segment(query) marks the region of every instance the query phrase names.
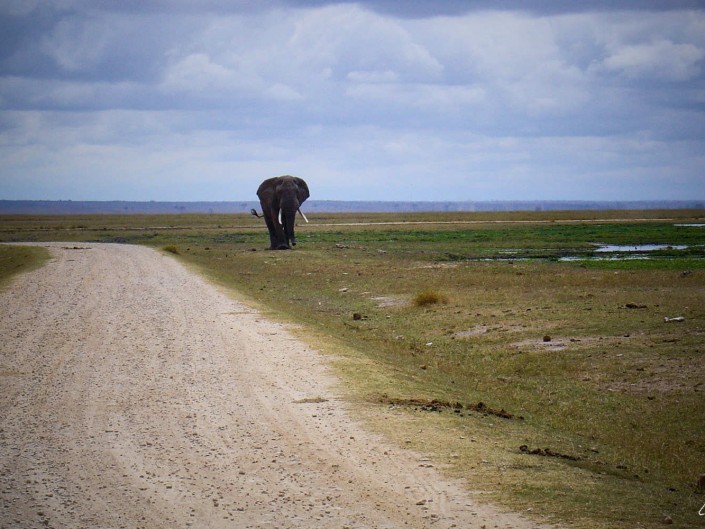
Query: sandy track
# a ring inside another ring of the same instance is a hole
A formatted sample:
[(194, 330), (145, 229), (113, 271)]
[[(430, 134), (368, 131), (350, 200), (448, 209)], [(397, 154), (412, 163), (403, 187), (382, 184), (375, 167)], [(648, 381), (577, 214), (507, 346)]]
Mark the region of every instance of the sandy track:
[(397, 449), (365, 431), (350, 418), (321, 355), (293, 338), (283, 326), (267, 321), (253, 309), (239, 303), (170, 258), (148, 248), (124, 245), (51, 243), (53, 258), (44, 268), (17, 278), (0, 296), (0, 528), (219, 528), (307, 528), (536, 527), (519, 517), (474, 504), (458, 484), (441, 479), (435, 470), (419, 463), (420, 455)]

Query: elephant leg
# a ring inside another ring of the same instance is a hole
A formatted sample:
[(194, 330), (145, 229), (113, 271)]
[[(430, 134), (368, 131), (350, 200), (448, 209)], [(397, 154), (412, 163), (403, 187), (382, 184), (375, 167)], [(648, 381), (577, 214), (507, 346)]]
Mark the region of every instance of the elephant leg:
[(278, 244), (276, 231), (274, 223), (268, 214), (263, 215), (268, 229), (270, 240), (270, 250), (274, 250), (277, 249)]
[(290, 248), (286, 239), (283, 227), (278, 221), (278, 212), (271, 212), (271, 214), (268, 213), (265, 218), (270, 236), (270, 250), (285, 250)]
[(282, 216), (281, 221), (284, 233), (284, 239), (291, 247), (296, 246), (297, 243), (295, 235), (295, 216), (296, 212), (288, 210)]
[(284, 225), (282, 223), (282, 212), (280, 208), (273, 213), (272, 217), (274, 224), (276, 232), (276, 238), (277, 242), (274, 249), (279, 250), (286, 250), (291, 249), (288, 242), (288, 239)]

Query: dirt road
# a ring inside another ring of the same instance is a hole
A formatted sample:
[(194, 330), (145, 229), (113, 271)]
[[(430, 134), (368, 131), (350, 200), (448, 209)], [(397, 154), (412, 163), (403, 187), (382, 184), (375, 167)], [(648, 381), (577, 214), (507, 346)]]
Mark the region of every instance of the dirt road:
[(395, 448), (352, 421), (323, 356), (297, 340), (282, 326), (266, 320), (253, 309), (238, 302), (168, 257), (148, 248), (134, 246), (51, 243), (52, 260), (43, 268), (17, 278), (0, 296), (0, 528), (316, 528), (537, 527), (519, 517), (476, 504), (457, 483), (442, 479), (435, 470), (419, 463), (421, 455)]

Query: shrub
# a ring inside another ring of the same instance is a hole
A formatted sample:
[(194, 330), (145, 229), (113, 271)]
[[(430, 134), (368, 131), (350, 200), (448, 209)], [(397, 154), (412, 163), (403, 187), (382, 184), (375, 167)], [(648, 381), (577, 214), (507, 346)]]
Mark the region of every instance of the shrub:
[(180, 253), (178, 249), (175, 245), (166, 245), (168, 246), (164, 246), (163, 249), (164, 251), (169, 252), (176, 255), (179, 255)]
[(426, 289), (428, 290), (421, 291), (416, 294), (414, 298), (414, 305), (419, 307), (441, 303), (448, 303), (447, 297), (442, 293), (434, 290)]

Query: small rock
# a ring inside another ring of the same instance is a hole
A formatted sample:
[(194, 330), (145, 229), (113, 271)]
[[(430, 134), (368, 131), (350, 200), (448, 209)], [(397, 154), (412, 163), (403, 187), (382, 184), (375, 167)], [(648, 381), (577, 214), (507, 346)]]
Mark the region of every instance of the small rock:
[(673, 520), (671, 516), (665, 515), (667, 516), (664, 516), (663, 520), (662, 520), (664, 524), (668, 525), (673, 524)]
[(546, 335), (543, 337), (543, 341), (546, 342), (551, 342), (552, 338), (550, 337), (552, 336)]
[(354, 313), (353, 316), (353, 320), (357, 321), (362, 319), (362, 314), (358, 313)]

